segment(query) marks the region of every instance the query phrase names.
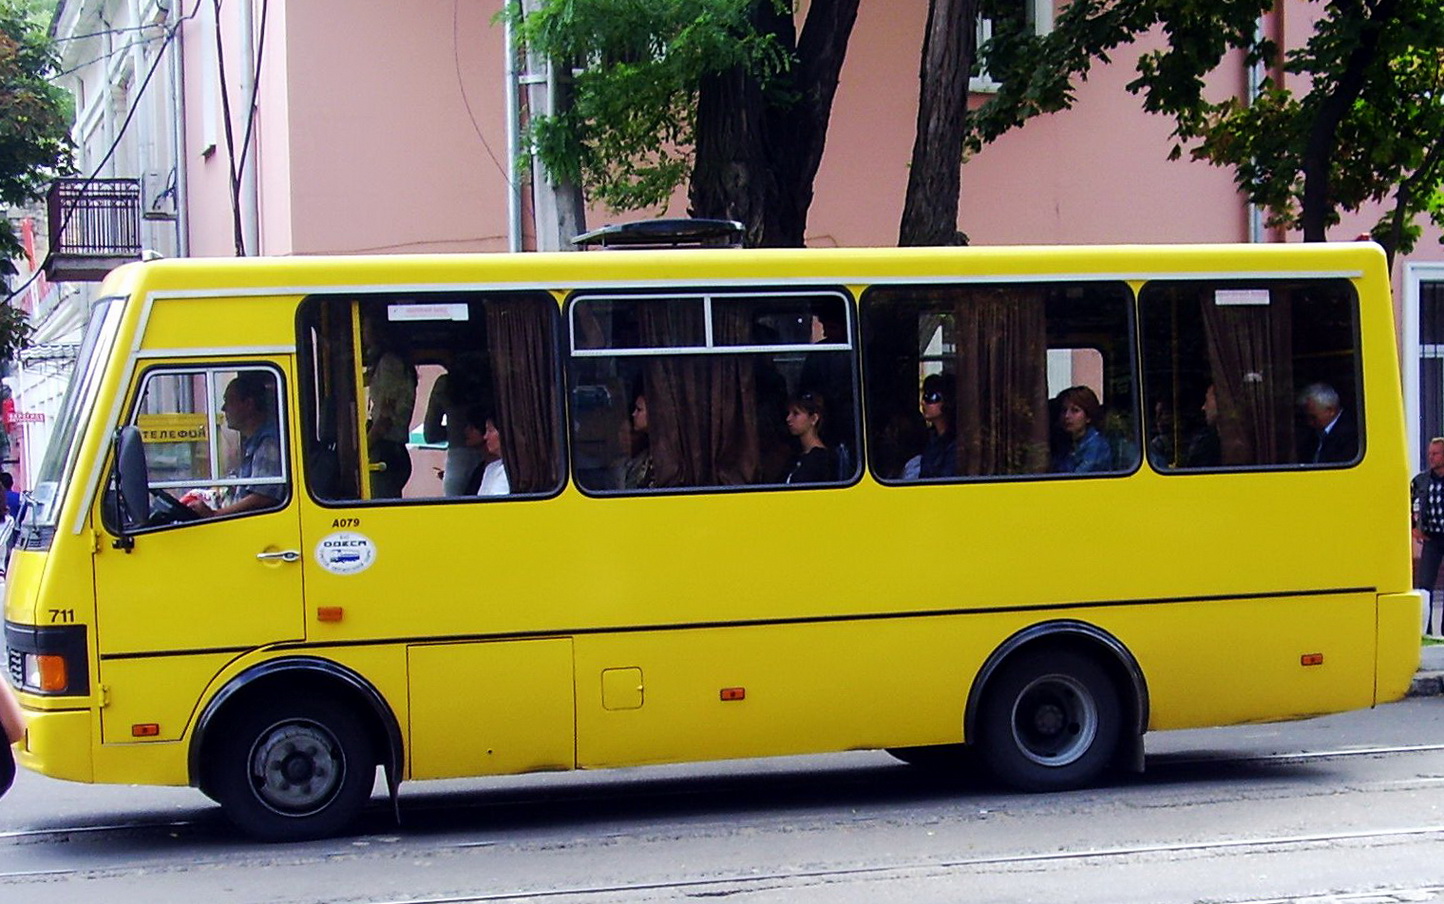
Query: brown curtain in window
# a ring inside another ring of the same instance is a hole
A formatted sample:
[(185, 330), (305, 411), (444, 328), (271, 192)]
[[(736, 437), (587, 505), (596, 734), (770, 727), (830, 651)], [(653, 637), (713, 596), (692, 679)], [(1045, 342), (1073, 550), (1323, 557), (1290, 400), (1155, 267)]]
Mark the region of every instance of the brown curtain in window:
[(511, 493), (535, 493), (552, 491), (558, 484), (554, 348), (555, 344), (554, 311), (549, 298), (488, 299), (485, 303), (488, 349), (491, 359), (502, 453)]
[(1041, 296), (1025, 288), (997, 288), (966, 292), (956, 304), (958, 474), (974, 476), (1040, 473), (1048, 468), (1048, 418), (1045, 309)]
[[(648, 360), (643, 382), (648, 405), (650, 445), (654, 469), (655, 487), (719, 486), (740, 485), (755, 482), (759, 468), (756, 379), (751, 356), (702, 354), (659, 357)], [(661, 299), (637, 303), (643, 343), (650, 346), (701, 346), (701, 322), (696, 316), (697, 307)], [(750, 327), (746, 311), (739, 306), (722, 306), (713, 325), (714, 341), (720, 345), (744, 343), (748, 339)]]
[(1271, 292), (1269, 304), (1220, 305), (1215, 302), (1215, 292), (1208, 290), (1199, 297), (1219, 418), (1217, 422), (1223, 464), (1244, 466), (1288, 463), (1295, 460), (1291, 324), (1291, 300), (1285, 292)]

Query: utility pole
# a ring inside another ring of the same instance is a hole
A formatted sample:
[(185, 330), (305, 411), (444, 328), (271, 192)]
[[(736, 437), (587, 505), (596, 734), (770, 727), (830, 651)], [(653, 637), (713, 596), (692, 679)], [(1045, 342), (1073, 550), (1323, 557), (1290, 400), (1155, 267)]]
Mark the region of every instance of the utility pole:
[[(570, 240), (585, 231), (585, 206), (581, 188), (567, 180), (554, 180), (535, 151), (531, 153), (532, 204), (537, 251), (576, 251)], [(552, 116), (569, 106), (571, 94), (571, 71), (566, 64), (544, 58), (529, 49), (525, 53), (523, 71), (518, 74), (518, 81), (525, 92), (527, 114)], [(523, 15), (531, 14), (539, 8), (541, 0), (522, 0)]]

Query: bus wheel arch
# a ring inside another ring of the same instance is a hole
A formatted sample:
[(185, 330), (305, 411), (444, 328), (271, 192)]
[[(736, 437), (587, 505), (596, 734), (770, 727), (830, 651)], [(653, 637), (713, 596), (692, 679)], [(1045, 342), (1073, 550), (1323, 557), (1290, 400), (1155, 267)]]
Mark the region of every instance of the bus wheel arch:
[(1143, 736), (1148, 723), (1149, 701), (1146, 679), (1131, 652), (1113, 635), (1084, 621), (1060, 620), (1031, 626), (1006, 639), (989, 657), (970, 688), (963, 724), (968, 745), (976, 748), (997, 776), (1023, 790), (1060, 790), (1090, 784), (1108, 765), (1121, 764), (1142, 771)]
[[(362, 760), (364, 776), (357, 772), (344, 790), (345, 796), (369, 798), (376, 764), (384, 767), (394, 810), (404, 763), (404, 751), (399, 723), (379, 692), (361, 676), (335, 663), (315, 657), (293, 657), (262, 663), (236, 676), (209, 701), (197, 723), (189, 753), (190, 782), (218, 803), (236, 790), (221, 772), (236, 769), (236, 746), (248, 748), (240, 757), (275, 758), (279, 754), (258, 739), (238, 736), (276, 729), (273, 741), (309, 747), (325, 764), (324, 748), (331, 745)], [(332, 834), (341, 828), (322, 819), (296, 819), (295, 828), (270, 832), (256, 825), (242, 826), (252, 833), (278, 841)]]

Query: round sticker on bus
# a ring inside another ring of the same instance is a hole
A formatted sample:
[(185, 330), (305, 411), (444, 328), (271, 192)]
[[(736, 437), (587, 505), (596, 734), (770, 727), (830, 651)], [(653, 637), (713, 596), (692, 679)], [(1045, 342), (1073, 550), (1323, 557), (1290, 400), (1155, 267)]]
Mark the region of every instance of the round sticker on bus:
[(337, 532), (324, 537), (316, 546), (315, 557), (318, 564), (324, 569), (334, 574), (343, 575), (356, 574), (370, 567), (376, 556), (376, 547), (369, 537), (357, 533), (347, 532)]

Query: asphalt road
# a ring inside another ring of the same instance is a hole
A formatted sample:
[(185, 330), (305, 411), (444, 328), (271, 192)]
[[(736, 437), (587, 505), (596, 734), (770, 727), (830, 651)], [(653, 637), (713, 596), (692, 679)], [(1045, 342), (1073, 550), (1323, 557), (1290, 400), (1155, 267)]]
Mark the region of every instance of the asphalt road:
[(691, 766), (407, 785), (399, 828), (380, 794), (352, 837), (295, 845), (258, 845), (237, 836), (207, 799), (189, 789), (78, 786), (24, 774), (0, 807), (0, 900), (140, 902), (431, 902), (516, 901), (587, 902), (728, 900), (807, 902), (1306, 902), (1311, 904), (1444, 901), (1444, 698), (1426, 696), (1370, 711), (1298, 723), (1150, 735), (1146, 775), (1121, 777), (1106, 787), (1059, 795), (1019, 795), (971, 778), (938, 778), (873, 752)]

